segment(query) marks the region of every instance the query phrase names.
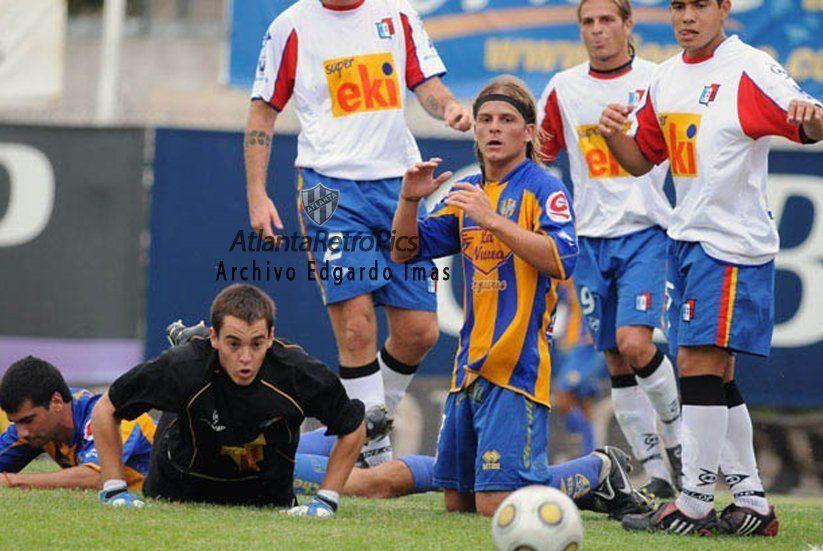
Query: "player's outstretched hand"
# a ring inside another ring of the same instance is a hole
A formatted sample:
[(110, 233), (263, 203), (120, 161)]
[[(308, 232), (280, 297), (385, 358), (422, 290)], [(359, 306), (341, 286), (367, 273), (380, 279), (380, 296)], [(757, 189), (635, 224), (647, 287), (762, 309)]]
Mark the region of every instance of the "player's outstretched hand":
[(628, 126), (628, 117), (634, 108), (634, 106), (629, 106), (617, 104), (609, 104), (603, 111), (598, 127), (601, 134), (607, 138), (620, 133)]
[(261, 233), (263, 238), (275, 239), (274, 227), (278, 230), (282, 230), (284, 226), (277, 210), (270, 198), (264, 193), (260, 194), (248, 196), (250, 224), (254, 231)]
[(447, 171), (434, 178), (434, 172), (442, 161), (440, 158), (432, 158), (427, 161), (417, 163), (408, 169), (404, 175), (402, 183), (401, 194), (401, 198), (411, 201), (417, 201), (433, 193), (437, 188), (448, 180), (452, 175), (452, 171)]
[(100, 502), (104, 505), (115, 507), (137, 508), (141, 508), (145, 506), (145, 502), (133, 494), (123, 489), (118, 490), (100, 491), (99, 496)]
[(294, 507), (288, 510), (287, 513), (290, 516), (306, 516), (324, 518), (333, 517), (338, 507), (338, 498), (335, 493), (325, 490), (319, 490), (318, 492), (308, 504)]
[(456, 130), (464, 132), (470, 129), (472, 124), (472, 117), (471, 112), (468, 107), (464, 106), (456, 101), (451, 101), (446, 107), (444, 111), (444, 119), (447, 125), (448, 126)]
[(445, 200), (445, 204), (455, 206), (464, 211), (467, 216), (484, 228), (486, 228), (495, 214), (494, 210), (491, 207), (488, 197), (479, 186), (464, 182), (457, 182), (454, 185)]

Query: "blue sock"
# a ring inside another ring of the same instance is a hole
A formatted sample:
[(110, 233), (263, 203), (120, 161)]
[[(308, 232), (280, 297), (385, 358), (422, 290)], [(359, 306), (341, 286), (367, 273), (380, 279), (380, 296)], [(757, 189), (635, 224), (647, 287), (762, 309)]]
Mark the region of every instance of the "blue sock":
[(403, 462), (410, 470), (412, 474), (414, 483), (414, 493), (424, 493), (438, 489), (434, 484), (433, 477), (435, 457), (419, 455), (410, 455), (398, 458), (398, 460)]
[(548, 479), (542, 483), (560, 490), (575, 500), (586, 495), (599, 485), (600, 475), (603, 463), (601, 458), (593, 454), (591, 454), (560, 464), (550, 466), (548, 470)]
[(324, 427), (316, 430), (301, 434), (297, 450), (297, 454), (308, 454), (328, 457), (337, 438), (334, 436), (326, 436)]
[(325, 476), (327, 468), (328, 457), (317, 455), (298, 453), (295, 457), (295, 462), (293, 488), (295, 494), (310, 495), (315, 495)]
[(565, 424), (567, 432), (571, 434), (579, 434), (581, 439), (581, 451), (583, 455), (588, 454), (595, 450), (594, 435), (594, 430), (592, 424), (585, 416), (582, 410), (578, 407), (573, 407), (565, 416)]

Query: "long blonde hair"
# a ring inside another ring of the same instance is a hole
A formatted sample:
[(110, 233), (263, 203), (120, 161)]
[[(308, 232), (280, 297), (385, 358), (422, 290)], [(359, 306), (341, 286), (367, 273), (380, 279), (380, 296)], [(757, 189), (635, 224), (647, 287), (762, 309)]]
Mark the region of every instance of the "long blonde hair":
[[(617, 8), (619, 16), (624, 23), (628, 20), (632, 18), (632, 9), (631, 0), (610, 0), (615, 7)], [(629, 52), (631, 56), (634, 56), (636, 52), (636, 47), (633, 36), (631, 33), (628, 38)], [(583, 5), (589, 0), (580, 0), (577, 9), (578, 22), (581, 22), (582, 16), (582, 11)]]
[[(530, 140), (526, 145), (526, 157), (536, 162), (540, 160), (538, 131), (537, 124), (537, 103), (527, 84), (520, 79), (512, 75), (503, 75), (493, 79), (483, 88), (474, 101), (473, 110), (476, 115), (479, 102), (485, 97), (498, 94), (507, 96), (525, 107), (525, 119), (527, 124), (535, 124), (535, 129)], [(475, 154), (478, 160), (485, 182), (485, 173), (483, 156), (479, 146), (475, 143)]]

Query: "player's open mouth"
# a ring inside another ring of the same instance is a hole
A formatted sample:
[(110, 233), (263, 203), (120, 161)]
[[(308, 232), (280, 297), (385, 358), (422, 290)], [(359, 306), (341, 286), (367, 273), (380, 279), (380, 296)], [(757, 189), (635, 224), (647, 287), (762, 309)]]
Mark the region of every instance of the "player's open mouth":
[(487, 148), (488, 147), (500, 147), (503, 145), (501, 141), (497, 140), (491, 140), (486, 143)]
[(253, 377), (253, 370), (249, 369), (242, 369), (237, 372), (238, 373), (238, 377), (242, 379), (249, 379)]

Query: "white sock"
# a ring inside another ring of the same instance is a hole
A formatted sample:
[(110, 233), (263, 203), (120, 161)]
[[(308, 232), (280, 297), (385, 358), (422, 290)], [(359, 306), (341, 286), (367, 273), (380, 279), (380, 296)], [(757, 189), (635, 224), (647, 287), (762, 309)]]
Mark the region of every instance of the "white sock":
[(650, 364), (644, 368), (652, 372), (645, 377), (638, 373), (637, 380), (639, 385), (649, 399), (661, 422), (661, 437), (666, 448), (672, 448), (681, 444), (681, 425), (680, 402), (674, 369), (669, 359), (659, 351)]
[[(616, 419), (638, 462), (643, 465), (645, 472), (651, 477), (656, 477), (671, 482), (669, 472), (663, 461), (659, 438), (657, 433), (655, 412), (650, 402), (637, 384), (631, 386), (612, 388), (611, 395)], [(630, 375), (625, 377), (635, 378)]]
[(375, 405), (385, 403), (384, 388), (383, 378), (376, 361), (368, 366), (353, 368), (357, 370), (368, 368), (373, 365), (374, 371), (368, 375), (351, 378), (346, 377), (347, 372), (350, 368), (341, 367), (341, 381), (349, 397), (360, 399), (365, 405), (367, 409)]
[(683, 486), (682, 491), (676, 502), (677, 507), (686, 515), (693, 518), (702, 518), (714, 508), (714, 496), (722, 445), (726, 435), (728, 420), (728, 409), (725, 405), (725, 395), (721, 376), (694, 376), (681, 378), (681, 389), (683, 393), (683, 406), (682, 411), (683, 425)]
[(402, 399), (417, 370), (417, 366), (411, 366), (403, 364), (391, 356), (384, 347), (377, 355), (377, 359), (380, 366), (380, 372), (382, 376), (385, 394), (385, 404), (389, 415), (393, 415)]
[(751, 419), (747, 407), (733, 381), (726, 384), (727, 401), (731, 395), (738, 398), (728, 403), (728, 425), (722, 453), (720, 466), (727, 484), (733, 493), (735, 505), (753, 509), (762, 515), (767, 515), (770, 509), (759, 474), (753, 443), (753, 431)]

